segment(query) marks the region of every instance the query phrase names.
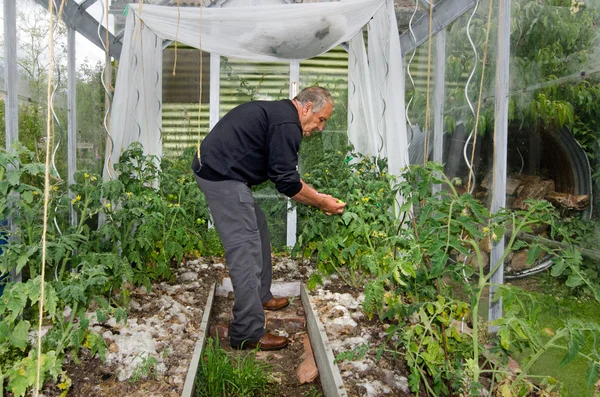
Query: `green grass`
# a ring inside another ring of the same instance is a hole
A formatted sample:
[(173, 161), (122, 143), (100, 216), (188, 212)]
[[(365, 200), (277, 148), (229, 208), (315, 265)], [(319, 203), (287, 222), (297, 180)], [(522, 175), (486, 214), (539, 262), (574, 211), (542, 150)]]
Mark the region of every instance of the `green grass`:
[[(539, 324), (555, 330), (564, 326), (565, 321), (576, 318), (588, 322), (594, 322), (600, 324), (600, 304), (591, 298), (573, 296), (569, 293), (568, 289), (553, 279), (549, 280), (543, 278), (533, 279), (529, 282), (538, 284), (523, 286), (527, 289), (534, 289), (542, 309), (538, 315)], [(530, 371), (531, 375), (547, 375), (555, 377), (563, 384), (568, 396), (577, 397), (594, 397), (594, 386), (588, 387), (585, 380), (585, 374), (588, 367), (587, 363), (583, 358), (577, 357), (567, 365), (559, 365), (566, 352), (558, 349), (550, 349), (533, 365)], [(525, 362), (528, 354), (525, 352), (514, 357), (521, 365)], [(593, 340), (588, 337), (587, 344), (588, 349), (592, 347)]]
[(236, 355), (227, 352), (220, 347), (218, 338), (209, 338), (204, 349), (201, 365), (196, 376), (196, 397), (254, 397), (274, 395), (268, 391), (274, 389), (274, 385), (270, 384), (269, 377), (271, 368), (269, 364), (256, 360), (256, 350), (251, 352), (240, 352)]

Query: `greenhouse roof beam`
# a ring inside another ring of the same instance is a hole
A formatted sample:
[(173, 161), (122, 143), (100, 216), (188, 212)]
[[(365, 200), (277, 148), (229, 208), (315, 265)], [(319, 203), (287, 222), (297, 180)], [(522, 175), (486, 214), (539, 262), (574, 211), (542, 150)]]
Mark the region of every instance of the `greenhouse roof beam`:
[[(64, 5), (63, 16), (63, 20), (67, 25), (81, 34), (102, 50), (104, 50), (104, 46), (102, 41), (98, 36), (98, 29), (100, 29), (100, 37), (106, 37), (106, 29), (82, 7), (92, 0), (88, 0), (81, 5), (74, 2), (68, 2)], [(118, 40), (109, 31), (109, 53), (114, 59), (119, 59), (122, 46), (122, 42)], [(35, 2), (48, 9), (48, 0), (35, 0)]]
[[(432, 26), (432, 35), (434, 35), (443, 29), (474, 6), (477, 0), (441, 0), (433, 7)], [(429, 15), (427, 14), (422, 16), (419, 20), (412, 24), (412, 29), (417, 41), (413, 41), (411, 33), (406, 31), (400, 35), (401, 50), (403, 57), (410, 53), (421, 44), (427, 41), (429, 34)]]
[(85, 10), (95, 3), (96, 3), (97, 0), (84, 0), (83, 2), (79, 4), (79, 8), (80, 8), (83, 10)]

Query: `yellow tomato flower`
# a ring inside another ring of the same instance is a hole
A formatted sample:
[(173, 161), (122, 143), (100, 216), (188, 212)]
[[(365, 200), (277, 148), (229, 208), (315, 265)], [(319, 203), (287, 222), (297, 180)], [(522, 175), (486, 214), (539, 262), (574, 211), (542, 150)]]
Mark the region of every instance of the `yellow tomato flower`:
[(84, 179), (88, 179), (89, 178), (89, 174), (88, 173), (84, 173)]
[(96, 181), (97, 179), (97, 177), (96, 176), (92, 176), (91, 179), (91, 181)]

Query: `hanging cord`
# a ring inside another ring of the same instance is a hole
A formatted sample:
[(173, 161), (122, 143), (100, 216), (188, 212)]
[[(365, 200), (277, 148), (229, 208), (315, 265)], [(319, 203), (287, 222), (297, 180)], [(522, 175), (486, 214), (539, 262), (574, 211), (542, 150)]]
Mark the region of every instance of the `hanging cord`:
[[(54, 60), (54, 41), (53, 32), (54, 28), (53, 1), (48, 1), (48, 10), (50, 18), (49, 41), (49, 52), (50, 66), (48, 71), (47, 98), (46, 153), (44, 180), (43, 230), (42, 235), (42, 248), (40, 292), (38, 318), (37, 345), (36, 381), (34, 389), (34, 397), (39, 395), (41, 371), (42, 330), (42, 328), (45, 294), (45, 264), (47, 252), (48, 211), (50, 196), (50, 167), (51, 163), (52, 117), (51, 105), (53, 72), (56, 66)], [(66, 0), (62, 0), (57, 19), (60, 20), (64, 6)]]
[(416, 37), (412, 28), (413, 20), (417, 12), (418, 8), (418, 1), (420, 0), (415, 0), (415, 7), (413, 12), (409, 21), (409, 31), (415, 47), (408, 62), (407, 67), (407, 73), (412, 86), (412, 90), (413, 94), (409, 100), (406, 106), (405, 111), (405, 115), (407, 122), (409, 126), (410, 134), (410, 138), (407, 145), (405, 154), (406, 160), (407, 168), (410, 172), (410, 155), (409, 150), (412, 143), (414, 137), (413, 126), (410, 120), (409, 113), (409, 109), (416, 94), (416, 88), (414, 80), (411, 73), (411, 65), (416, 53), (417, 48), (416, 43)]
[[(412, 91), (413, 93), (408, 102), (404, 111), (407, 123), (410, 130), (410, 138), (408, 141), (408, 145), (406, 145), (406, 162), (408, 170), (410, 171), (410, 158), (409, 149), (411, 144), (414, 137), (413, 126), (408, 115), (408, 111), (413, 100), (417, 94), (417, 88), (414, 80), (410, 71), (410, 68), (417, 52), (417, 46), (415, 45), (415, 48), (410, 56), (410, 58), (406, 67), (406, 72), (412, 86)], [(419, 0), (415, 0), (415, 8), (408, 22), (408, 29), (410, 33), (410, 36), (416, 45), (417, 41), (415, 34), (412, 28), (412, 22), (415, 17), (419, 8)]]
[[(135, 91), (136, 96), (135, 101), (134, 108), (132, 113), (135, 124), (138, 130), (137, 138), (138, 142), (141, 138), (142, 131), (140, 123), (137, 116), (137, 108), (140, 102), (140, 91), (137, 84), (135, 77), (131, 79), (131, 83)], [(139, 22), (134, 19), (134, 29), (135, 33), (134, 36), (130, 42), (130, 48), (133, 55), (133, 75), (137, 77), (138, 71), (138, 65), (139, 65), (137, 53), (138, 53), (134, 47), (135, 41), (137, 38), (137, 33), (142, 29), (138, 26), (143, 23), (140, 18)]]
[(105, 59), (107, 59), (102, 80), (101, 78), (102, 85), (105, 91), (105, 96), (107, 103), (106, 109), (103, 120), (103, 126), (108, 139), (107, 144), (110, 144), (110, 150), (105, 150), (105, 166), (108, 176), (112, 179), (113, 175), (111, 161), (114, 149), (114, 141), (110, 132), (110, 116), (112, 104), (111, 89), (111, 81), (106, 82), (106, 77), (110, 68), (111, 68), (109, 57), (109, 47), (110, 45), (108, 37), (108, 14), (105, 9), (108, 9), (108, 0), (101, 2), (102, 8), (102, 15), (100, 20), (106, 19), (106, 37), (103, 39), (100, 33), (101, 24), (98, 24), (97, 35), (105, 50)]
[(174, 46), (175, 44), (174, 53), (174, 59), (173, 70), (172, 75), (175, 76), (176, 74), (177, 61), (178, 51), (178, 37), (180, 21), (180, 0), (177, 0), (177, 23), (175, 39)]
[(203, 7), (204, 6), (200, 5), (200, 10), (199, 17), (200, 15), (199, 32), (199, 54), (200, 58), (199, 69), (199, 89), (198, 112), (198, 131), (197, 154), (198, 160), (200, 160), (200, 155), (201, 133), (201, 104), (202, 100), (203, 70), (203, 65), (202, 42), (202, 25)]
[[(482, 73), (480, 81), (478, 102), (477, 105), (477, 110), (475, 114), (475, 122), (471, 157), (471, 161), (469, 162), (466, 156), (466, 151), (471, 135), (468, 139), (464, 147), (464, 154), (465, 160), (469, 168), (469, 174), (467, 186), (467, 190), (470, 194), (473, 191), (475, 182), (473, 169), (474, 158), (477, 139), (477, 134), (480, 111), (482, 100), (482, 95), (485, 73), (488, 49), (489, 47), (489, 35), (491, 28), (491, 19), (493, 8), (493, 0), (490, 0), (486, 30), (486, 38), (485, 40), (482, 64)], [(462, 272), (464, 280), (468, 283), (468, 278), (466, 274), (466, 263), (468, 258), (465, 257), (462, 263)], [(465, 316), (461, 320), (461, 332), (463, 331), (465, 324)], [(468, 100), (467, 91), (465, 88), (465, 94)], [(469, 28), (470, 20), (467, 26), (467, 33)], [(473, 187), (471, 184), (473, 181)], [(469, 101), (469, 106), (471, 106)]]
[(429, 0), (429, 21), (428, 44), (428, 52), (427, 75), (426, 100), (426, 113), (425, 126), (424, 149), (424, 165), (428, 162), (429, 152), (430, 124), (431, 113), (430, 104), (430, 94), (431, 72), (431, 64), (432, 42), (433, 4), (433, 0)]
[(378, 173), (380, 169), (379, 164), (379, 159), (385, 145), (385, 140), (383, 135), (380, 129), (380, 125), (384, 120), (387, 109), (387, 104), (384, 95), (383, 95), (386, 84), (386, 80), (388, 79), (389, 71), (389, 55), (385, 53), (389, 46), (390, 39), (389, 38), (384, 47), (384, 58), (386, 69), (384, 78), (382, 82), (382, 86), (380, 91), (380, 95), (383, 106), (380, 119), (377, 125), (379, 138), (380, 138), (380, 146), (378, 149), (378, 154), (375, 158), (375, 162)]
[[(473, 50), (474, 54), (474, 63), (472, 71), (469, 77), (465, 86), (465, 91), (464, 95), (468, 105), (474, 118), (476, 118), (476, 114), (472, 104), (469, 97), (468, 92), (470, 83), (476, 71), (479, 58), (476, 47), (471, 37), (470, 33), (470, 29), (471, 23), (477, 11), (480, 2), (481, 1), (477, 0), (472, 13), (468, 21), (466, 29), (467, 36)], [(469, 175), (468, 179), (470, 183), (472, 177), (474, 186), (475, 180), (472, 164), (469, 161), (467, 154), (467, 149), (470, 141), (474, 134), (475, 130), (472, 130), (464, 145), (463, 150), (463, 156), (469, 170)], [(474, 188), (472, 185), (468, 193), (472, 193)]]
[[(161, 119), (160, 115), (162, 115), (162, 102), (161, 97), (158, 96), (157, 93), (161, 87), (159, 85), (161, 82), (161, 77), (157, 68), (155, 71), (156, 80), (155, 78), (154, 95), (155, 99), (157, 103), (157, 116), (155, 120), (156, 125), (159, 132), (159, 147), (162, 147), (162, 140), (163, 136), (162, 129)], [(158, 36), (155, 35), (154, 51), (156, 52), (157, 50), (162, 51), (162, 45), (159, 41)]]
[[(63, 129), (59, 119), (54, 109), (54, 98), (57, 90), (61, 82), (61, 77), (60, 68), (56, 68), (56, 82), (52, 91), (50, 102), (49, 102), (53, 118), (52, 125), (52, 130), (53, 143), (54, 145), (55, 132), (53, 127), (58, 126), (59, 134), (58, 140), (52, 153), (51, 163), (53, 169), (56, 174), (59, 183), (63, 182), (55, 163), (56, 155), (62, 141), (63, 135)], [(62, 232), (58, 224), (56, 214), (58, 210), (58, 203), (57, 203), (53, 220), (54, 226), (60, 236)], [(58, 277), (56, 271), (57, 273), (58, 265), (55, 269), (55, 276), (56, 282)], [(58, 23), (54, 25), (54, 31), (57, 31)], [(60, 8), (56, 6), (56, 0), (53, 0), (55, 9)], [(57, 63), (55, 58), (53, 63)]]
[(145, 29), (145, 25), (143, 21), (140, 21), (140, 46), (141, 58), (142, 80), (142, 85), (144, 113), (144, 118), (146, 130), (147, 146), (148, 153), (150, 150), (150, 138), (148, 121), (147, 100), (145, 78), (144, 56), (143, 37), (143, 30)]
[(480, 81), (479, 92), (476, 115), (475, 116), (475, 122), (473, 142), (470, 163), (468, 162), (470, 169), (467, 186), (467, 191), (471, 192), (475, 188), (471, 184), (473, 175), (473, 185), (475, 184), (474, 175), (472, 168), (474, 163), (475, 151), (477, 140), (477, 134), (479, 122), (480, 112), (482, 101), (482, 95), (485, 75), (487, 56), (489, 45), (489, 35), (491, 28), (491, 21), (493, 5), (493, 0), (490, 0), (486, 30), (486, 36), (482, 64), (482, 73)]

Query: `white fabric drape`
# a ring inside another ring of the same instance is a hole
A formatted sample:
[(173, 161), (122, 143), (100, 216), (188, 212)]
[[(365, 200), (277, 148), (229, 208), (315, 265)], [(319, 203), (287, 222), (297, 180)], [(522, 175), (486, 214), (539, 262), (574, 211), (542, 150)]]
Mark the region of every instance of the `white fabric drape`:
[(397, 24), (392, 1), (387, 1), (386, 6), (379, 9), (368, 26), (368, 53), (365, 46), (362, 34), (354, 37), (350, 42), (349, 65), (349, 89), (348, 136), (357, 151), (369, 155), (388, 158), (388, 171), (395, 175), (399, 175), (402, 168), (407, 165), (406, 151), (407, 143), (406, 120), (404, 110), (405, 104), (404, 85), (404, 69), (401, 55)]
[[(359, 151), (373, 155), (388, 156), (389, 171), (397, 175), (405, 164), (406, 130), (404, 115), (404, 74), (393, 0), (343, 0), (338, 2), (275, 5), (246, 7), (212, 8), (181, 7), (178, 14), (177, 7), (144, 5), (140, 13), (137, 6), (129, 7), (112, 109), (111, 129), (112, 145), (107, 143), (107, 152), (111, 164), (117, 162), (122, 150), (135, 141), (140, 141), (148, 154), (161, 155), (162, 40), (174, 40), (215, 54), (256, 61), (289, 61), (311, 58), (327, 51), (343, 42), (350, 41), (350, 51), (349, 138)], [(367, 54), (362, 36), (362, 27), (369, 22), (369, 50)], [(106, 179), (114, 177), (112, 170), (105, 167), (104, 175)]]
[(175, 40), (196, 48), (202, 47), (204, 51), (237, 58), (258, 61), (286, 61), (308, 59), (319, 55), (352, 38), (371, 18), (385, 1), (379, 0), (345, 0), (338, 2), (270, 5), (266, 6), (215, 8), (186, 7), (179, 10), (179, 18), (177, 7), (144, 5), (140, 14), (137, 7), (130, 7), (147, 26), (163, 39)]
[(133, 13), (129, 13), (126, 25), (112, 106), (110, 128), (110, 138), (106, 150), (109, 161), (105, 162), (104, 169), (104, 179), (113, 178), (115, 174), (112, 166), (118, 161), (122, 151), (135, 141), (140, 141), (146, 153), (158, 156), (162, 155), (162, 40), (140, 22)]

